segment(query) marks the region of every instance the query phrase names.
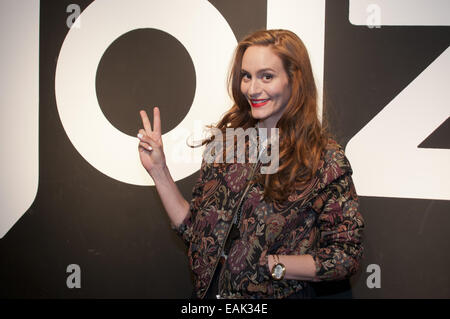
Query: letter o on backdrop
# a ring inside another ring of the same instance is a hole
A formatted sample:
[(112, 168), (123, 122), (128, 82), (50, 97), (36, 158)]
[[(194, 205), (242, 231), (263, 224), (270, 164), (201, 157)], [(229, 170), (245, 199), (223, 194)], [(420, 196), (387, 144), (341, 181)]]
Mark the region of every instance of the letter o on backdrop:
[[(84, 159), (101, 172), (112, 178), (126, 183), (138, 185), (155, 185), (141, 165), (137, 149), (139, 140), (116, 129), (104, 116), (96, 98), (95, 85), (96, 71), (102, 56), (110, 44), (123, 34), (132, 30), (144, 28), (152, 28), (164, 31), (176, 38), (185, 46), (191, 57), (195, 68), (197, 85), (193, 102), (188, 114), (175, 128), (162, 136), (167, 163), (175, 180), (179, 180), (190, 175), (199, 169), (203, 147), (193, 150), (184, 143), (187, 137), (194, 129), (194, 123), (200, 121), (204, 124), (216, 123), (231, 104), (226, 88), (226, 79), (229, 65), (237, 42), (231, 29), (225, 19), (208, 1), (198, 0), (185, 1), (181, 0), (160, 1), (132, 0), (125, 2), (118, 0), (97, 0), (87, 7), (78, 18), (82, 21), (81, 28), (71, 28), (64, 41), (58, 59), (55, 78), (55, 92), (58, 111), (63, 126), (71, 142)], [(189, 162), (170, 155), (176, 153), (194, 159)], [(164, 127), (164, 116), (170, 116), (161, 109), (162, 125)], [(184, 145), (183, 150), (179, 149), (180, 145)], [(148, 106), (143, 106), (152, 112)]]

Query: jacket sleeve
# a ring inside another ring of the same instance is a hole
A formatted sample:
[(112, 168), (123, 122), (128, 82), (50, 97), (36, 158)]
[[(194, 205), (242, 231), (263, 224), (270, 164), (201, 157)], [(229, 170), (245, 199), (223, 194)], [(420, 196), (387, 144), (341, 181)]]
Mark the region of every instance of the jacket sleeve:
[(171, 223), (171, 227), (184, 241), (187, 246), (192, 241), (193, 233), (193, 221), (197, 213), (201, 207), (202, 198), (205, 181), (204, 180), (205, 170), (207, 166), (205, 161), (203, 160), (201, 165), (201, 169), (193, 187), (191, 201), (190, 199), (189, 213), (182, 223), (177, 227)]
[(314, 259), (316, 267), (316, 281), (337, 280), (348, 278), (358, 270), (360, 261), (363, 255), (362, 237), (363, 235), (364, 221), (362, 216), (359, 211), (359, 206), (358, 197), (351, 177), (352, 173), (351, 167), (342, 150), (339, 150), (332, 155), (332, 163), (327, 169), (327, 174), (325, 174), (325, 186), (323, 190), (316, 199), (314, 205), (318, 213), (318, 217), (317, 221), (319, 229), (319, 235), (318, 244), (315, 249), (311, 253)]

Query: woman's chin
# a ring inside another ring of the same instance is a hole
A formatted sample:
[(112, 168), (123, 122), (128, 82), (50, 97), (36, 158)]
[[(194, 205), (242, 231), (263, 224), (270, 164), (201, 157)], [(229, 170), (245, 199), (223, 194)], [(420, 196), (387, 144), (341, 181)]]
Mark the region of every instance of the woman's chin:
[(262, 112), (258, 110), (252, 109), (252, 112), (251, 113), (253, 118), (256, 119), (261, 120), (265, 118), (266, 117), (264, 113), (265, 112)]

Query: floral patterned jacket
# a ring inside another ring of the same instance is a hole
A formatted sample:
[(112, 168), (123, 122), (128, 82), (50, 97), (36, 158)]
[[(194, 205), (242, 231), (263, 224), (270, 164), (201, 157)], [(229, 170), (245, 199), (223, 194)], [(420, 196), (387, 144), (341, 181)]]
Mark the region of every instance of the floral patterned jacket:
[(249, 163), (218, 164), (202, 162), (200, 174), (193, 188), (193, 197), (190, 203), (190, 214), (179, 227), (172, 226), (188, 245), (188, 257), (194, 276), (194, 291), (199, 298), (204, 298), (210, 284), (232, 224), (233, 217), (242, 196), (243, 200), (240, 228), (240, 238), (234, 241), (225, 264), (221, 270), (219, 280), (219, 289), (223, 298), (285, 298), (305, 288), (309, 283), (301, 281), (285, 279), (278, 281), (272, 280), (268, 264), (268, 254), (297, 255), (309, 254), (314, 258), (316, 269), (316, 277), (314, 281), (337, 280), (347, 278), (356, 272), (363, 254), (362, 239), (364, 221), (358, 209), (358, 197), (351, 177), (352, 170), (341, 146), (330, 138), (328, 145), (323, 154), (320, 168), (307, 189), (293, 192), (285, 203), (280, 204), (266, 203), (263, 199), (263, 186), (251, 179), (247, 187), (247, 179), (256, 167), (255, 174), (260, 174), (259, 164)]

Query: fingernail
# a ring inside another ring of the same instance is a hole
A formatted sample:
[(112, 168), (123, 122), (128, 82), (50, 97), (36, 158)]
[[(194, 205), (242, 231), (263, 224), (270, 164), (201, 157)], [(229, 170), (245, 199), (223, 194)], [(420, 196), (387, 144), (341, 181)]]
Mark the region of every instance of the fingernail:
[(151, 146), (148, 146), (148, 150), (151, 150), (149, 151), (153, 150)]
[(142, 139), (143, 135), (140, 133), (136, 136), (140, 139)]

